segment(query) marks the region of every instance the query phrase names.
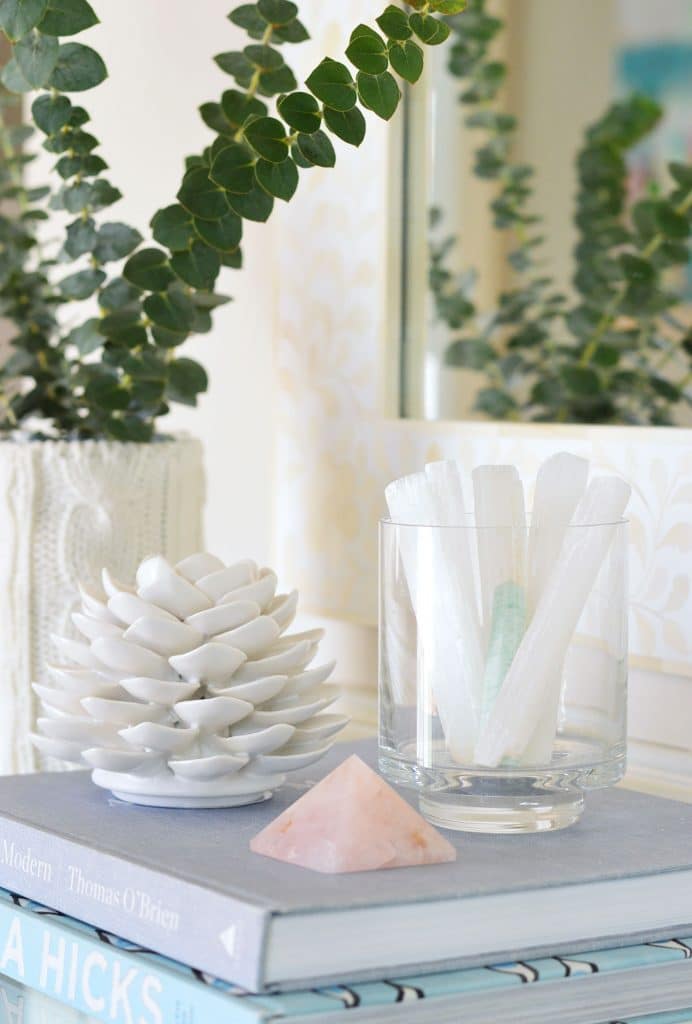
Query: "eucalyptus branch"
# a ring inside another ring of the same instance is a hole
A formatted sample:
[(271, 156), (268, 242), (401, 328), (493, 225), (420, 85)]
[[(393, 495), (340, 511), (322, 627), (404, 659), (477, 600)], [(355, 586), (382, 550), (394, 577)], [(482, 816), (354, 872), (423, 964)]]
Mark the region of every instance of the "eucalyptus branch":
[[(355, 78), (345, 64), (327, 57), (310, 75), (301, 91), (281, 49), (309, 38), (291, 0), (260, 0), (242, 5), (228, 16), (251, 37), (245, 49), (219, 54), (215, 61), (237, 85), (199, 110), (215, 137), (203, 153), (189, 157), (176, 202), (154, 214), (151, 224), (155, 245), (143, 245), (139, 232), (120, 222), (101, 222), (100, 215), (120, 198), (120, 193), (103, 175), (107, 165), (97, 152), (98, 140), (83, 127), (89, 122), (88, 112), (68, 97), (96, 86), (108, 75), (102, 59), (91, 47), (59, 38), (79, 34), (98, 21), (88, 0), (64, 0), (58, 5), (45, 0), (1, 0), (0, 28), (14, 44), (13, 57), (3, 72), (4, 85), (15, 92), (43, 90), (32, 106), (34, 121), (45, 136), (44, 147), (59, 157), (55, 168), (62, 181), (50, 204), (73, 215), (60, 255), (61, 264), (77, 261), (77, 269), (59, 279), (57, 302), (80, 302), (96, 295), (101, 311), (65, 333), (56, 332), (55, 320), (39, 322), (32, 358), (22, 368), (35, 384), (29, 394), (11, 402), (17, 422), (34, 415), (50, 423), (57, 434), (146, 442), (153, 437), (157, 420), (176, 401), (194, 405), (207, 386), (206, 373), (198, 363), (177, 353), (190, 334), (209, 331), (214, 309), (229, 300), (213, 290), (222, 267), (238, 268), (242, 262), (241, 244), (244, 221), (267, 221), (277, 199), (289, 202), (298, 187), (300, 172), (315, 166), (332, 167), (337, 159), (331, 137), (359, 146), (367, 127), (361, 107), (389, 120), (398, 106), (401, 91), (390, 69), (413, 84), (423, 71), (423, 51), (415, 40), (432, 45), (443, 42), (451, 30), (438, 16), (461, 12), (466, 0), (416, 0), (412, 14), (390, 4), (377, 21), (379, 30), (360, 24), (353, 32), (345, 55), (356, 71)], [(18, 356), (28, 352), (26, 330), (15, 342)], [(275, 104), (271, 114), (265, 99)]]
[[(588, 131), (577, 161), (579, 186), (575, 219), (580, 236), (575, 250), (577, 303), (567, 307), (565, 298), (554, 292), (550, 277), (537, 277), (536, 251), (542, 240), (528, 230), (534, 219), (526, 208), (532, 193), (533, 168), (511, 165), (509, 143), (517, 124), (492, 107), (507, 70), (504, 64), (489, 60), (488, 46), (503, 25), (487, 14), (485, 0), (471, 0), (468, 13), (452, 22), (456, 34), (449, 71), (466, 84), (461, 99), (473, 112), (465, 119), (468, 126), (486, 128), (489, 140), (478, 150), (475, 171), (482, 178), (496, 180), (502, 189), (493, 202), (496, 229), (515, 231), (520, 245), (509, 256), (518, 283), (499, 298), (497, 309), (481, 333), (452, 340), (446, 354), (447, 363), (485, 371), (489, 384), (479, 392), (476, 408), (495, 418), (522, 418), (546, 421), (670, 423), (676, 403), (689, 400), (684, 382), (675, 379), (674, 367), (692, 357), (692, 334), (681, 325), (682, 336), (660, 353), (661, 323), (670, 323), (677, 297), (665, 288), (668, 271), (688, 262), (692, 201), (692, 167), (680, 164), (669, 165), (674, 185), (669, 195), (646, 198), (627, 210), (626, 153), (652, 130), (662, 115), (657, 103), (638, 95), (614, 104)], [(445, 268), (432, 253), (431, 260), (439, 280), (444, 279)], [(447, 308), (454, 308), (454, 295), (446, 293)]]

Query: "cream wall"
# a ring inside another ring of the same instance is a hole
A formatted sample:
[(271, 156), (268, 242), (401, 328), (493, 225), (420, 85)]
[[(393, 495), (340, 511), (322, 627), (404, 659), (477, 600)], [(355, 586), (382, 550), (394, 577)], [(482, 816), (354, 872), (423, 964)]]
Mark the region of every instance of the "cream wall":
[[(89, 128), (103, 143), (100, 151), (110, 166), (109, 177), (125, 197), (104, 215), (106, 219), (121, 219), (138, 227), (147, 238), (149, 217), (159, 208), (173, 202), (181, 177), (184, 156), (203, 148), (212, 136), (197, 114), (198, 104), (217, 97), (234, 83), (212, 61), (213, 54), (245, 45), (245, 36), (225, 18), (233, 4), (227, 0), (206, 0), (192, 5), (188, 0), (91, 0), (103, 23), (78, 37), (103, 55), (111, 76), (100, 88), (81, 97), (93, 117)], [(274, 414), (272, 357), (275, 299), (275, 227), (254, 224), (246, 231), (245, 266), (241, 272), (224, 270), (218, 289), (237, 296), (234, 302), (216, 313), (213, 332), (189, 342), (185, 352), (201, 361), (210, 373), (210, 389), (197, 410), (180, 407), (161, 424), (168, 429), (185, 429), (201, 438), (205, 445), (208, 482), (206, 521), (208, 547), (227, 559), (249, 555), (265, 562), (272, 560), (272, 515)], [(53, 159), (45, 153), (31, 171), (38, 178), (47, 173)]]

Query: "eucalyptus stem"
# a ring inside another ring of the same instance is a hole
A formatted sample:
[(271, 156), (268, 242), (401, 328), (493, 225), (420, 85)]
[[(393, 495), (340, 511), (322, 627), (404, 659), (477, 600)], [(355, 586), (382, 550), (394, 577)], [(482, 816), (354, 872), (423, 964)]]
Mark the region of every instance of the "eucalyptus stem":
[[(612, 299), (605, 309), (599, 322), (596, 327), (583, 352), (580, 361), (580, 365), (585, 366), (591, 362), (601, 339), (617, 317), (619, 309), (627, 293), (629, 285), (626, 279), (614, 294)], [(667, 240), (664, 232), (657, 232), (642, 250), (640, 255), (643, 260), (649, 260)], [(681, 203), (674, 207), (675, 215), (683, 217), (692, 206), (692, 190)]]

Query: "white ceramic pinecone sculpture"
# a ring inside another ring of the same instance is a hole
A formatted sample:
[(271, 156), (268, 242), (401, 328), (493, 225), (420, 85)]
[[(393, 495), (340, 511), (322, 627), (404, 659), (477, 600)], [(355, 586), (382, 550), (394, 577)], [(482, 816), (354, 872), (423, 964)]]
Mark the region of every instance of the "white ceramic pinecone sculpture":
[(277, 575), (249, 560), (227, 566), (210, 554), (196, 554), (172, 566), (160, 555), (146, 559), (138, 568), (135, 589), (116, 582), (104, 569), (102, 596), (82, 590), (82, 610), (72, 616), (86, 643), (56, 637), (58, 648), (70, 665), (48, 667), (53, 686), (33, 685), (43, 708), (34, 742), (42, 754), (92, 767), (94, 782), (128, 801), (163, 806), (233, 806), (265, 799), (284, 782), (285, 773), (315, 762), (330, 748), (333, 736), (348, 722), (345, 717), (321, 713), (335, 698), (335, 691), (322, 685), (333, 670), (334, 662), (310, 669), (323, 631), (282, 635), (295, 616), (298, 592), (276, 596)]

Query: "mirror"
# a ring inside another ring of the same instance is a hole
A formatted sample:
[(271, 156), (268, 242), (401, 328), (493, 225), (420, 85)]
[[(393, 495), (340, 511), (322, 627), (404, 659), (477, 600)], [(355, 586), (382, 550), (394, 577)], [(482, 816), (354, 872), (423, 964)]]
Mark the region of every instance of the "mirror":
[[(683, 345), (691, 321), (692, 267), (685, 254), (690, 232), (671, 222), (662, 244), (656, 243), (644, 216), (675, 211), (656, 203), (672, 194), (679, 202), (684, 185), (672, 179), (666, 164), (677, 160), (681, 175), (692, 159), (692, 8), (687, 0), (470, 0), (467, 10), (454, 18), (452, 36), (430, 54), (425, 82), (408, 92), (404, 148), (404, 216), (400, 339), (400, 415), (420, 419), (502, 418), (594, 422), (685, 422), (690, 358)], [(629, 244), (623, 231), (633, 233), (635, 251), (661, 275), (660, 288), (676, 296), (666, 305), (633, 279), (647, 267), (621, 264)], [(635, 110), (620, 110), (618, 124), (600, 120), (611, 104), (636, 93), (646, 97)], [(607, 145), (584, 150), (586, 129), (598, 122)], [(642, 317), (650, 327), (646, 349), (639, 342)], [(632, 224), (634, 206), (652, 200), (637, 216), (643, 223)], [(543, 368), (555, 355), (555, 371), (543, 377)], [(527, 292), (528, 283), (541, 280), (545, 283)], [(687, 201), (677, 212), (689, 218)], [(582, 227), (574, 225), (578, 202)], [(604, 152), (619, 133), (614, 152)]]

